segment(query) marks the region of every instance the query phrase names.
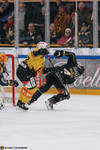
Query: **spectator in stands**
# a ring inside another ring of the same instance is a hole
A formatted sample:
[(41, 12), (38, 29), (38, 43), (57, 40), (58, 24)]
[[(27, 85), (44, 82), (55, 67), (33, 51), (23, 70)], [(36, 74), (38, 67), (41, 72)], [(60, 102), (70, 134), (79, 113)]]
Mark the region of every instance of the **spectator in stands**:
[(9, 3), (8, 0), (1, 0), (0, 9), (0, 21), (1, 33), (3, 29), (4, 31), (3, 27), (4, 28), (6, 21), (7, 23), (8, 17), (8, 16), (13, 14), (13, 10), (14, 10), (13, 4)]
[[(19, 9), (18, 13), (19, 19), (19, 31), (20, 35), (22, 31), (23, 33), (25, 29), (25, 12), (26, 14), (25, 10), (25, 6), (24, 2), (19, 2)], [(29, 15), (29, 17), (30, 17), (30, 16)]]
[(88, 21), (88, 14), (89, 16), (91, 11), (85, 4), (87, 3), (83, 2), (79, 2), (78, 7), (78, 17), (79, 27), (79, 31), (81, 27), (83, 22)]
[(59, 5), (59, 8), (58, 13), (54, 19), (54, 22), (56, 30), (58, 33), (63, 34), (64, 31), (66, 27), (70, 20), (70, 16), (67, 14), (66, 9), (62, 4), (60, 7)]
[(5, 26), (6, 26), (5, 29), (7, 32), (9, 28), (9, 27), (14, 26), (14, 20), (13, 16), (8, 16), (8, 20)]
[(26, 32), (22, 35), (24, 36), (21, 36), (20, 43), (22, 43), (26, 46), (29, 44), (35, 44), (42, 40), (41, 34), (38, 32), (36, 32), (35, 27), (33, 23), (29, 23), (28, 26), (28, 32)]
[(59, 33), (56, 32), (54, 23), (51, 23), (50, 26), (50, 44), (56, 44), (59, 38), (61, 37)]
[(4, 29), (3, 30), (0, 23), (0, 44), (4, 44), (5, 42), (6, 33)]
[(69, 1), (65, 3), (65, 5), (67, 9), (69, 15), (70, 14), (71, 16), (72, 12), (75, 12), (75, 9), (76, 5), (74, 1), (73, 2), (71, 1), (72, 2)]
[(8, 16), (12, 15), (14, 9), (13, 4), (9, 4), (8, 0), (2, 0), (2, 4), (0, 6), (0, 22), (6, 22), (8, 20)]
[[(79, 41), (79, 47), (86, 47), (88, 43), (89, 44), (92, 44), (93, 42), (93, 36), (91, 30), (89, 30), (89, 25), (85, 22), (84, 22), (81, 27), (81, 29), (79, 33), (79, 39), (78, 37)], [(89, 46), (88, 45), (88, 47), (89, 47)]]
[(41, 8), (45, 6), (45, 0), (40, 0), (40, 2), (36, 5), (40, 8)]
[(44, 6), (45, 4), (45, 0), (40, 0), (41, 6), (45, 7)]
[(74, 46), (74, 42), (73, 37), (71, 33), (71, 29), (70, 28), (66, 28), (65, 31), (64, 35), (58, 40), (57, 44), (59, 44), (61, 46), (66, 46), (70, 47)]
[[(33, 6), (33, 20), (34, 24), (37, 24), (38, 26), (42, 24), (44, 24), (43, 20), (44, 21), (43, 19), (42, 22), (41, 21), (41, 16), (44, 15), (43, 11), (45, 11), (45, 6), (44, 8), (45, 4), (45, 0), (39, 0), (41, 1), (37, 3), (33, 3), (32, 8)], [(42, 10), (42, 8), (43, 8), (43, 9)]]
[(60, 6), (63, 4), (62, 0), (56, 0), (56, 5), (58, 9), (59, 7)]
[(19, 17), (19, 30), (20, 34), (24, 32), (26, 30), (27, 30), (29, 22), (32, 22), (33, 17), (32, 19), (33, 12), (32, 7), (28, 7), (28, 5), (27, 5), (23, 2), (20, 1), (19, 4), (19, 9), (18, 13)]
[(41, 9), (41, 13), (38, 19), (41, 21), (39, 22), (38, 20), (38, 24), (40, 27), (40, 32), (42, 36), (43, 41), (44, 40), (44, 36), (45, 28), (45, 7), (42, 7)]
[(8, 29), (5, 41), (5, 44), (14, 44), (14, 26), (10, 26)]
[(57, 14), (58, 12), (59, 6), (63, 5), (64, 1), (63, 3), (62, 0), (57, 0), (54, 2), (50, 2), (50, 23), (54, 22), (54, 18)]
[(75, 12), (72, 12), (71, 17), (71, 19), (68, 25), (66, 26), (71, 29), (72, 35), (75, 36)]
[(31, 6), (32, 8), (32, 16), (31, 14), (32, 21), (30, 22), (33, 22), (35, 26), (36, 31), (40, 32), (42, 36), (42, 39), (44, 39), (44, 32), (45, 26), (44, 28), (45, 22), (44, 18), (45, 20), (45, 6), (44, 8), (45, 4), (45, 0), (40, 0), (40, 2), (34, 2), (36, 3), (33, 2)]
[(91, 5), (91, 3), (86, 3), (89, 9), (87, 17), (85, 21), (86, 22), (87, 22), (89, 30), (92, 32), (93, 32), (93, 22), (92, 13), (93, 9)]

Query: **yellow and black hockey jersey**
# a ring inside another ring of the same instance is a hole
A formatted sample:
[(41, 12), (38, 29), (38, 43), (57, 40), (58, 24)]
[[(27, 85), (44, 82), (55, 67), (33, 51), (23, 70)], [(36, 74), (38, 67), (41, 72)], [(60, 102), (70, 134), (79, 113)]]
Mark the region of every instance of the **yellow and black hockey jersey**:
[[(34, 56), (33, 51), (31, 51), (26, 59), (24, 61), (26, 65), (27, 63), (27, 67), (28, 66), (30, 70), (33, 69), (34, 69), (35, 73), (36, 72), (38, 71), (41, 75), (42, 74), (44, 69), (45, 63), (45, 58), (44, 57), (40, 55)], [(35, 49), (34, 51), (38, 51), (40, 49), (36, 48)]]

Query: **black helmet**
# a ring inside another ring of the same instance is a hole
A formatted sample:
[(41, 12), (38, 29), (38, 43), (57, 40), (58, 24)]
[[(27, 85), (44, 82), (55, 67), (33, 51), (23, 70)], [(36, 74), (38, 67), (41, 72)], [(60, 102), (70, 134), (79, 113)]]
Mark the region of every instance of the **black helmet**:
[(85, 70), (84, 66), (79, 65), (77, 66), (79, 74), (80, 75), (82, 75), (83, 74)]

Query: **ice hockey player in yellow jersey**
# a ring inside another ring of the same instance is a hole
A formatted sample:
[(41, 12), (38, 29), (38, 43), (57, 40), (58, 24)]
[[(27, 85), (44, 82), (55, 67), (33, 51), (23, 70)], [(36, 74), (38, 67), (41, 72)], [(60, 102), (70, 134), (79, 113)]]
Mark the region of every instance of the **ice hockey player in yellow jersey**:
[(31, 98), (34, 93), (35, 93), (38, 88), (37, 89), (35, 78), (37, 75), (38, 74), (42, 75), (44, 70), (45, 64), (45, 57), (43, 57), (49, 53), (48, 50), (48, 44), (45, 42), (39, 42), (37, 45), (37, 46), (34, 50), (30, 52), (26, 59), (20, 63), (18, 67), (16, 72), (17, 76), (19, 79), (23, 84), (22, 88), (21, 88), (17, 104), (17, 106), (25, 110), (29, 109), (24, 105), (31, 99)]
[(15, 80), (6, 80), (4, 77), (4, 73), (7, 73), (9, 75), (7, 71), (6, 64), (4, 63), (8, 61), (8, 56), (6, 54), (0, 53), (0, 85), (5, 86), (13, 86), (17, 87), (18, 86), (18, 82)]
[[(4, 74), (5, 72), (8, 76), (9, 75), (7, 71), (6, 64), (6, 63), (8, 60), (8, 56), (6, 54), (0, 53), (0, 85), (3, 86), (13, 86), (17, 87), (18, 86), (18, 82), (15, 80), (9, 80), (5, 79)], [(0, 111), (3, 107), (3, 104), (1, 101), (0, 106)]]

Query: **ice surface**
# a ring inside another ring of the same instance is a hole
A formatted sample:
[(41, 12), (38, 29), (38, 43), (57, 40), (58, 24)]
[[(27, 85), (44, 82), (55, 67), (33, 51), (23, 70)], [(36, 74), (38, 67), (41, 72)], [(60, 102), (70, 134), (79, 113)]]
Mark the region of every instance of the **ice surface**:
[(43, 95), (38, 101), (31, 105), (29, 111), (24, 112), (19, 110), (18, 110), (10, 104), (5, 104), (5, 109), (0, 111), (0, 145), (3, 145), (7, 147), (27, 147), (28, 150), (100, 150), (100, 96), (96, 96), (76, 95), (72, 95), (70, 100), (66, 100), (59, 103), (54, 106), (54, 110), (49, 112), (46, 108), (44, 101), (53, 95)]

